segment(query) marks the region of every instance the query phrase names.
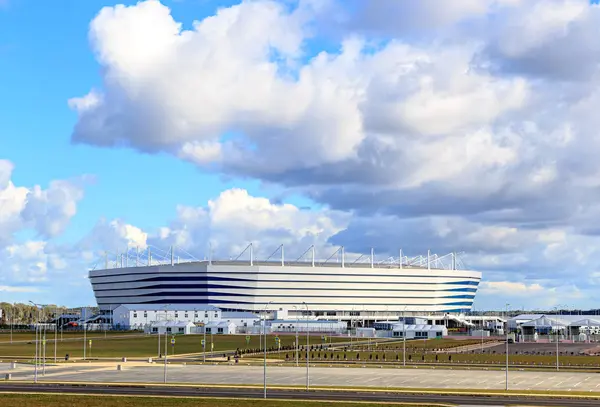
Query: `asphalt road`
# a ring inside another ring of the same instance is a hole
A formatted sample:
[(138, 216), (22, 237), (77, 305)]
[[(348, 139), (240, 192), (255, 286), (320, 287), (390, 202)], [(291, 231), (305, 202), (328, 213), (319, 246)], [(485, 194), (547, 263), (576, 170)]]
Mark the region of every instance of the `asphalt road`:
[[(532, 406), (556, 406), (569, 407), (598, 405), (598, 400), (561, 399), (544, 397), (530, 398), (515, 396), (442, 395), (426, 394), (403, 394), (379, 392), (366, 392), (312, 391), (268, 389), (267, 397), (275, 399), (289, 399), (353, 401), (390, 402), (419, 403), (442, 403), (466, 406), (502, 406), (509, 405)], [(122, 386), (32, 384), (14, 383), (12, 384), (0, 384), (0, 392), (19, 393), (35, 392), (54, 393), (89, 394), (105, 394), (129, 396), (149, 396), (153, 395), (177, 397), (184, 396), (235, 398), (263, 398), (263, 389), (226, 388), (215, 388)]]

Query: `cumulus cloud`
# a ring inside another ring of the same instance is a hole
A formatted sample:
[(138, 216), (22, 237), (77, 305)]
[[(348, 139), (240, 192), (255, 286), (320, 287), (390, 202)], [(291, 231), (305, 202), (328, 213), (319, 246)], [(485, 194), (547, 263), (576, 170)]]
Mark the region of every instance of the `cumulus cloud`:
[(121, 219), (117, 219), (109, 221), (105, 219), (100, 219), (88, 235), (86, 235), (78, 245), (79, 250), (92, 250), (100, 248), (105, 251), (118, 252), (126, 252), (128, 247), (137, 247), (143, 250), (147, 247), (148, 234), (138, 227), (128, 224)]
[(12, 163), (6, 160), (0, 160), (0, 248), (12, 240), (14, 232), (25, 229), (32, 229), (43, 237), (53, 237), (62, 233), (76, 212), (77, 203), (83, 198), (83, 188), (85, 177), (71, 180), (60, 180), (52, 181), (46, 190), (37, 185), (30, 188), (15, 186), (11, 178), (14, 167)]
[(281, 244), (287, 245), (286, 252), (289, 256), (302, 254), (311, 244), (321, 249), (329, 246), (328, 239), (333, 235), (346, 227), (349, 219), (349, 214), (335, 211), (325, 210), (315, 211), (301, 209), (294, 205), (286, 203), (274, 203), (265, 198), (252, 196), (245, 190), (236, 188), (222, 192), (217, 198), (209, 201), (206, 206), (194, 207), (178, 206), (176, 219), (167, 227), (161, 228), (151, 241), (157, 246), (164, 246), (176, 245), (192, 253), (206, 255), (210, 245), (215, 256), (237, 256), (249, 243), (253, 243), (257, 255), (264, 257), (269, 255)]
[[(595, 262), (600, 210), (599, 117), (595, 112), (600, 101), (598, 32), (600, 7), (586, 0), (532, 1), (512, 0), (452, 1), (441, 7), (436, 1), (402, 2), (383, 0), (377, 2), (303, 1), (285, 4), (267, 0), (247, 1), (221, 10), (185, 31), (166, 6), (155, 0), (147, 0), (133, 6), (104, 7), (90, 24), (90, 42), (103, 73), (103, 85), (69, 101), (79, 117), (72, 135), (73, 142), (105, 147), (125, 147), (148, 153), (167, 153), (207, 170), (274, 183), (308, 197), (328, 209), (312, 212), (277, 204), (232, 189), (202, 207), (178, 207), (176, 220), (145, 240), (204, 250), (211, 239), (217, 248), (249, 241), (309, 242), (326, 235), (323, 244), (342, 244), (358, 252), (373, 246), (394, 254), (401, 246), (413, 252), (463, 250), (469, 265), (486, 270), (490, 280), (535, 287), (534, 281), (591, 276), (600, 265)], [(116, 236), (120, 245), (133, 239), (123, 227), (103, 225), (106, 236)], [(39, 224), (38, 229), (49, 235), (61, 228)], [(543, 293), (530, 291), (532, 298)]]
[[(71, 180), (60, 180), (52, 181), (46, 190), (37, 185), (32, 187), (17, 186), (12, 182), (13, 164), (7, 160), (0, 160), (0, 267), (3, 271), (0, 275), (0, 283), (4, 282), (8, 286), (16, 283), (30, 285), (48, 281), (49, 270), (60, 270), (67, 266), (59, 252), (46, 240), (60, 235), (68, 225), (76, 212), (77, 203), (83, 198), (83, 186), (85, 177)], [(28, 239), (16, 238), (20, 232), (32, 232), (37, 237)]]

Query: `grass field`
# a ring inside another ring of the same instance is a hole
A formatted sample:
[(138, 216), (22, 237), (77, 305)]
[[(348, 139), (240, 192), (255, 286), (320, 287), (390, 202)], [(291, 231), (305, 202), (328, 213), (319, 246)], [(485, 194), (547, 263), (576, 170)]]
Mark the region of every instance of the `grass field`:
[[(370, 403), (347, 403), (316, 401), (305, 401), (246, 400), (234, 399), (212, 399), (164, 397), (124, 397), (104, 396), (48, 395), (32, 395), (2, 394), (0, 398), (0, 406), (39, 407), (78, 407), (82, 406), (91, 407), (162, 407), (166, 405), (173, 407), (298, 407), (314, 407), (326, 405), (331, 406), (356, 407), (369, 407), (382, 406), (382, 404)], [(404, 407), (412, 407), (407, 404), (395, 404)], [(420, 403), (418, 407), (429, 407)], [(384, 405), (394, 405), (389, 402)]]
[[(506, 356), (502, 354), (489, 354), (467, 353), (438, 354), (407, 351), (407, 362), (412, 363), (471, 364), (505, 365), (506, 361)], [(362, 351), (350, 350), (345, 352), (341, 351), (315, 351), (310, 353), (311, 361), (316, 362), (320, 361), (324, 362), (339, 361), (377, 363), (402, 363), (403, 355), (401, 351)], [(509, 357), (509, 364), (513, 365), (534, 366), (556, 366), (556, 357), (549, 355), (510, 355)], [(600, 368), (600, 356), (566, 356), (560, 355), (559, 360), (561, 366), (575, 366), (595, 368)], [(292, 352), (281, 352), (281, 353), (268, 355), (272, 358), (285, 359), (287, 355), (291, 361), (296, 355)]]
[[(88, 344), (86, 351), (88, 358), (130, 357), (158, 357), (158, 339), (156, 335), (138, 335), (126, 335), (120, 338), (112, 337), (104, 338), (103, 334), (95, 337), (87, 338), (92, 340), (91, 352)], [(258, 349), (260, 345), (259, 335), (251, 335), (249, 344), (246, 343), (245, 335), (207, 335), (206, 351), (211, 351), (211, 340), (214, 344), (214, 351), (221, 351), (241, 349)], [(169, 355), (185, 354), (202, 352), (201, 341), (204, 335), (177, 335), (174, 347), (169, 344), (172, 337), (168, 337)], [(0, 343), (0, 358), (21, 357), (33, 357), (35, 353), (35, 342), (16, 342), (12, 344), (5, 342)], [(79, 358), (83, 356), (83, 336), (78, 336), (69, 341), (57, 342), (57, 355), (58, 359), (64, 359), (65, 354), (69, 354), (71, 358)], [(52, 358), (54, 354), (54, 334), (47, 336), (46, 351), (46, 356)], [(294, 335), (280, 336), (281, 347), (292, 346), (295, 339)], [(275, 348), (276, 344), (274, 335), (267, 335), (268, 346)], [(321, 336), (312, 336), (309, 343), (318, 345), (322, 343)], [(331, 342), (346, 342), (349, 338), (339, 337), (333, 337)], [(164, 352), (165, 337), (161, 335), (161, 352)], [(299, 345), (304, 345), (307, 338), (302, 337)]]
[[(85, 336), (92, 339), (96, 338), (100, 338), (116, 336), (136, 336), (143, 335), (140, 331), (110, 331), (106, 332), (88, 331)], [(35, 341), (35, 331), (29, 332), (13, 332), (12, 337), (13, 342), (31, 341)], [(62, 336), (63, 340), (70, 340), (79, 338), (83, 339), (84, 333), (81, 331), (69, 331), (63, 332)], [(11, 342), (11, 336), (9, 332), (0, 332), (0, 345), (7, 344)], [(46, 335), (48, 340), (54, 340), (54, 331), (48, 331)], [(61, 334), (59, 330), (56, 337), (60, 340)]]
[[(472, 345), (480, 345), (482, 341), (479, 339), (461, 339), (442, 338), (438, 339), (418, 340), (406, 340), (406, 346), (407, 350), (423, 350), (448, 349)], [(393, 343), (379, 346), (380, 349), (402, 349), (403, 345), (402, 339), (393, 338), (397, 340)], [(498, 340), (491, 339), (484, 339), (483, 343), (496, 342)], [(356, 349), (366, 349), (365, 345), (360, 346)]]

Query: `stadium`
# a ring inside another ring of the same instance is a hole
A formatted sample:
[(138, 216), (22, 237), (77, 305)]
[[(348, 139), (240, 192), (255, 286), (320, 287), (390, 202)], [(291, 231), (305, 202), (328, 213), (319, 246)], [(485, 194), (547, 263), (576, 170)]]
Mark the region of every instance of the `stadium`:
[(254, 259), (253, 247), (251, 243), (237, 258), (226, 260), (207, 259), (198, 260), (172, 247), (167, 253), (151, 247), (144, 250), (130, 249), (114, 257), (112, 261), (106, 256), (103, 268), (89, 271), (89, 278), (100, 310), (106, 312), (124, 304), (192, 304), (216, 306), (223, 310), (260, 312), (286, 309), (299, 314), (342, 319), (370, 316), (374, 319), (383, 315), (460, 313), (470, 311), (481, 279), (481, 272), (462, 269), (460, 258), (453, 253), (442, 256), (430, 254), (410, 258), (399, 252), (399, 256), (376, 261), (373, 249), (369, 255), (353, 255), (353, 260), (346, 257), (343, 246), (324, 260), (315, 258), (315, 249), (313, 245), (297, 259), (285, 259), (283, 244), (268, 259), (260, 260)]

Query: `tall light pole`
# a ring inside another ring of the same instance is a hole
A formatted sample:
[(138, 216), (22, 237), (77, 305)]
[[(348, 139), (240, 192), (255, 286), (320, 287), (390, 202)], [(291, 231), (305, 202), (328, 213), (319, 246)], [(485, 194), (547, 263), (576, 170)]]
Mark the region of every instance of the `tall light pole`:
[[(555, 332), (556, 339), (556, 370), (559, 371), (559, 343), (558, 318), (556, 321), (556, 329), (555, 327), (556, 333)], [(555, 308), (554, 306), (555, 313), (555, 317), (559, 316), (558, 315), (558, 306), (556, 306)]]
[(509, 341), (509, 337), (508, 335), (509, 331), (508, 316), (508, 312), (510, 304), (506, 303), (506, 312), (505, 316), (506, 322), (506, 360), (505, 381), (505, 390), (508, 391), (508, 379), (509, 359), (509, 346), (508, 348)]
[(299, 320), (298, 311), (299, 313), (298, 307), (294, 305), (293, 308), (296, 309), (296, 316), (295, 333), (296, 363), (296, 367), (300, 366), (299, 365), (299, 339), (298, 330)]
[(405, 306), (403, 312), (403, 338), (403, 366), (406, 367), (406, 310), (407, 306)]
[(168, 303), (166, 307), (165, 305), (165, 336), (164, 334), (165, 340), (164, 349), (165, 353), (164, 358), (164, 383), (167, 383), (167, 367), (168, 347), (167, 342), (168, 334), (167, 336), (168, 317), (168, 313), (167, 309)]
[(306, 378), (306, 390), (309, 391), (309, 347), (310, 343), (309, 338), (309, 311), (308, 306), (305, 301), (304, 303), (303, 301), (304, 306), (305, 306), (307, 311), (306, 320), (307, 324), (306, 329)]
[(36, 310), (38, 314), (37, 321), (35, 321), (35, 354), (34, 365), (35, 363), (34, 372), (34, 383), (37, 383), (38, 379), (38, 339), (39, 311), (38, 304), (31, 302), (33, 301), (28, 301), (36, 308)]
[[(204, 345), (203, 346), (203, 363), (207, 362), (206, 361), (206, 344), (207, 346), (206, 339), (206, 331), (208, 323), (205, 319), (204, 323), (203, 336)], [(205, 317), (207, 315), (206, 311), (205, 313)]]
[(263, 367), (264, 383), (264, 397), (266, 400), (267, 396), (267, 386), (266, 365), (267, 346), (266, 325), (266, 316), (267, 308), (272, 302), (273, 301), (269, 301), (265, 306), (264, 311), (264, 322), (263, 327), (264, 341), (263, 339), (264, 347), (264, 363)]
[(12, 345), (13, 339), (13, 332), (14, 314), (14, 304), (11, 304), (11, 309), (10, 328), (10, 342)]
[(58, 309), (56, 306), (55, 311), (55, 318), (54, 341), (54, 363), (58, 362), (57, 361), (57, 327), (58, 321), (57, 319)]
[[(157, 327), (158, 345), (158, 355), (159, 359), (161, 355), (161, 346), (160, 335), (160, 331), (159, 327)], [(167, 304), (163, 306), (163, 308), (165, 311), (165, 336), (166, 334), (166, 326), (167, 316), (167, 312), (166, 308), (168, 307), (168, 304)], [(160, 321), (159, 320), (158, 316), (158, 312), (156, 312), (156, 322)]]
[(83, 316), (84, 314), (83, 321), (84, 338), (83, 343), (83, 360), (86, 360), (86, 351), (87, 331), (87, 318), (86, 320), (87, 314), (87, 307), (84, 307), (83, 310)]

